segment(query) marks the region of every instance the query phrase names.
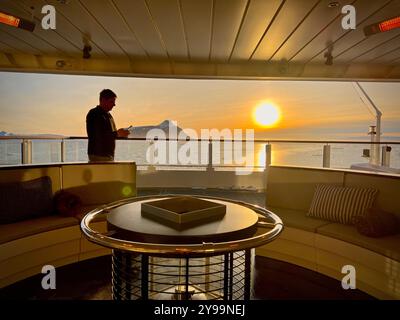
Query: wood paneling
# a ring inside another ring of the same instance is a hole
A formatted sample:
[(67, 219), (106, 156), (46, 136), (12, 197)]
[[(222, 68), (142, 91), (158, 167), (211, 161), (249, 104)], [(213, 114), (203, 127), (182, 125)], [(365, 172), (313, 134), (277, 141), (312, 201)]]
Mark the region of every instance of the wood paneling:
[(199, 1), (195, 0), (180, 0), (183, 19), (184, 28), (188, 46), (190, 59), (195, 60), (208, 60), (209, 56), (211, 40), (212, 16), (213, 0), (207, 0)]
[(301, 23), (302, 21), (310, 11), (317, 3), (319, 1), (313, 0), (287, 0), (280, 11), (275, 20), (252, 57), (253, 60), (262, 60), (267, 61), (272, 58), (274, 54), (278, 51), (280, 47), (284, 45), (286, 41)]
[(188, 58), (188, 48), (184, 33), (182, 17), (179, 4), (177, 0), (145, 0), (147, 4), (155, 26), (158, 29), (169, 55), (179, 60)]
[(123, 16), (123, 17), (138, 40), (147, 53), (150, 58), (158, 58), (156, 59), (168, 58), (166, 48), (161, 39), (161, 35), (156, 27), (153, 23), (151, 16), (145, 1), (141, 0), (113, 0), (113, 1)]
[(249, 3), (246, 14), (243, 19), (243, 23), (240, 29), (234, 48), (232, 52), (231, 59), (238, 60), (248, 60), (251, 56), (257, 45), (265, 32), (266, 31), (282, 1), (278, 0), (264, 1), (266, 0), (251, 0)]
[[(347, 59), (351, 59), (355, 57), (392, 37), (391, 33), (397, 31), (392, 31), (366, 38), (363, 31), (364, 27), (371, 24), (393, 16), (394, 12), (400, 12), (400, 0), (392, 0), (362, 22), (358, 24), (356, 29), (349, 32), (335, 42), (333, 46), (333, 52), (334, 62), (345, 61)], [(314, 62), (321, 62), (325, 61), (324, 54), (323, 52), (311, 60)]]
[[(351, 31), (343, 29), (341, 23), (343, 16), (344, 15), (340, 15), (335, 19), (313, 39), (310, 43), (294, 56), (291, 59), (291, 61), (302, 62), (307, 62), (320, 53), (325, 52), (328, 47), (347, 33)], [(384, 4), (389, 2), (389, 0), (383, 1), (356, 0), (353, 4), (356, 9), (356, 18), (359, 23), (366, 19), (370, 15), (383, 6)]]
[(214, 9), (213, 29), (211, 51), (211, 60), (218, 61), (226, 61), (228, 60), (233, 48), (245, 10), (247, 2), (246, 0), (215, 0)]

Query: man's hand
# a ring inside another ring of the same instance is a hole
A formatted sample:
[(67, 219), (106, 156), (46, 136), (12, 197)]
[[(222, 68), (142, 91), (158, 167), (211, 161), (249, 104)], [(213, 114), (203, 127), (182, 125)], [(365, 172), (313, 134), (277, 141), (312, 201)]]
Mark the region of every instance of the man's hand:
[(122, 128), (120, 129), (118, 129), (117, 132), (117, 136), (121, 138), (125, 138), (129, 136), (130, 132), (131, 131)]

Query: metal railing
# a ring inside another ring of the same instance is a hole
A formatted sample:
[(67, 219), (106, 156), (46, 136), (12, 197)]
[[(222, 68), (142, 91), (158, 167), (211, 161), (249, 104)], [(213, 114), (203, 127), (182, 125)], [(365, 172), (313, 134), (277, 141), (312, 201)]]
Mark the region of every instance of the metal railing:
[[(378, 145), (382, 146), (381, 151), (380, 164), (384, 166), (390, 167), (391, 151), (390, 145), (400, 145), (400, 141), (382, 141), (378, 142), (346, 140), (293, 140), (271, 139), (255, 139), (253, 143), (261, 143), (265, 144), (265, 162), (264, 166), (251, 166), (254, 168), (266, 168), (272, 164), (272, 144), (323, 144), (322, 151), (322, 167), (328, 168), (331, 167), (331, 145), (336, 144), (370, 145), (372, 150), (372, 145)], [(87, 140), (87, 137), (71, 136), (73, 137), (55, 137), (51, 136), (47, 137), (27, 136), (1, 136), (0, 142), (7, 140), (20, 140), (21, 146), (20, 164), (33, 164), (33, 141), (60, 141), (60, 163), (66, 162), (66, 142), (76, 140)], [(213, 163), (214, 143), (235, 142), (246, 142), (246, 140), (218, 139), (177, 139), (163, 138), (148, 140), (145, 138), (119, 138), (118, 141), (167, 141), (186, 142), (191, 141), (204, 142), (208, 142), (208, 163), (204, 165), (179, 165), (169, 164), (164, 166), (172, 167), (176, 166), (181, 167), (204, 167), (207, 171), (219, 168), (240, 167), (240, 165), (220, 165)], [(151, 165), (147, 163), (137, 163), (138, 166), (146, 166)], [(157, 163), (157, 166), (163, 167)]]

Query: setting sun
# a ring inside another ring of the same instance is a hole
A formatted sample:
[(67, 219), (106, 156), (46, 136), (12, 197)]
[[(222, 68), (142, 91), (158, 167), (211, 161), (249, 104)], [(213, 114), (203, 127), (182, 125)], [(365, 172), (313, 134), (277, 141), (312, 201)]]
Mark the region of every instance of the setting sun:
[(271, 103), (262, 103), (255, 108), (253, 115), (254, 121), (259, 125), (265, 127), (272, 127), (279, 122), (280, 118), (280, 113), (278, 107), (277, 107)]

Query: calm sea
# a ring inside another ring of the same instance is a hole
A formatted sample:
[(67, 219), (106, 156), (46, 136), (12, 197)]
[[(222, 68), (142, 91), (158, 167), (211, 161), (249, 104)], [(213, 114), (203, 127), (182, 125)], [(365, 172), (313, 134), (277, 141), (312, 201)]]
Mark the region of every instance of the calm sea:
[[(308, 144), (304, 143), (272, 143), (272, 164), (279, 165), (290, 165), (322, 167), (323, 149), (323, 143)], [(244, 165), (243, 158), (247, 159), (249, 165), (253, 154), (255, 166), (265, 167), (265, 143), (255, 143), (253, 153), (246, 152), (246, 147), (237, 148), (227, 145), (225, 149), (223, 144), (213, 143), (213, 163), (218, 166)], [(331, 144), (331, 168), (348, 168), (355, 163), (367, 163), (370, 159), (362, 157), (363, 149), (369, 148), (369, 144)], [(145, 165), (149, 164), (146, 153), (149, 149), (149, 141), (123, 141), (119, 140), (116, 146), (116, 160), (123, 161), (134, 161), (139, 165)], [(32, 162), (36, 164), (61, 162), (61, 142), (57, 140), (32, 140)], [(204, 159), (208, 159), (207, 148), (196, 147), (189, 147), (188, 143), (180, 142), (177, 148), (179, 154), (184, 154), (183, 161), (177, 164), (194, 166), (205, 165)], [(1, 140), (0, 145), (0, 165), (21, 164), (21, 140)], [(87, 140), (71, 140), (65, 142), (65, 162), (78, 162), (87, 161)], [(390, 160), (390, 166), (394, 168), (400, 168), (400, 145), (391, 145), (392, 149)], [(168, 162), (169, 146), (166, 142), (167, 164), (176, 164), (175, 162)], [(162, 158), (162, 153), (156, 154), (157, 158)]]

